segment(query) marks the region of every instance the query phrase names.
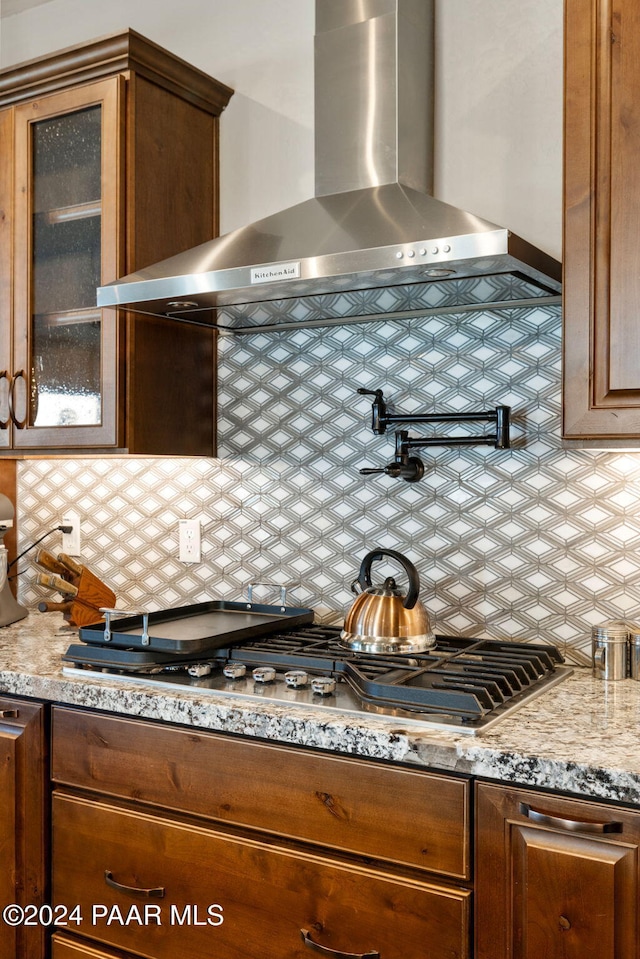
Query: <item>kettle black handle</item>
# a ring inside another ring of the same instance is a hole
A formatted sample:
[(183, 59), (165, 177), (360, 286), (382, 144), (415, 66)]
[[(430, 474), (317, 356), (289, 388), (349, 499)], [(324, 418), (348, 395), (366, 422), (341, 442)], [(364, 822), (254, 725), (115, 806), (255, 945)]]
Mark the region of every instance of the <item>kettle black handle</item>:
[(420, 584), (418, 571), (412, 562), (402, 554), (394, 550), (387, 550), (377, 549), (366, 554), (362, 561), (358, 577), (358, 581), (363, 590), (372, 586), (370, 574), (372, 563), (386, 556), (393, 558), (402, 565), (409, 578), (409, 588), (403, 603), (404, 608), (412, 609), (418, 600)]

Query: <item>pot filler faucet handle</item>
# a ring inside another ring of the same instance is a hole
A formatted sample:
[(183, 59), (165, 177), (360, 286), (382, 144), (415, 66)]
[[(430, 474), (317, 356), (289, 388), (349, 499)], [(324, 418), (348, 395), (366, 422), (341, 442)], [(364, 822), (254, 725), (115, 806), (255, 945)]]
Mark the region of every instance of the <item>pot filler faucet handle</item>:
[(388, 464), (383, 468), (363, 468), (358, 471), (362, 475), (384, 474), (394, 478), (401, 478), (409, 482), (418, 482), (424, 474), (424, 466), (421, 460), (415, 457), (409, 457), (406, 463), (398, 463), (394, 461)]
[(382, 390), (378, 389), (374, 391), (368, 390), (364, 388), (360, 388), (356, 391), (361, 395), (367, 395), (374, 396), (374, 400), (372, 404), (372, 417), (371, 428), (373, 432), (382, 435), (386, 432), (387, 422), (387, 408), (384, 399)]
[(362, 475), (384, 474), (396, 478), (401, 478), (410, 483), (418, 482), (424, 476), (424, 464), (418, 457), (410, 456), (406, 444), (408, 437), (408, 431), (400, 431), (395, 434), (396, 446), (395, 459), (382, 468), (363, 468), (358, 471)]
[(115, 615), (124, 616), (142, 616), (142, 629), (141, 642), (144, 647), (150, 644), (148, 624), (149, 624), (149, 613), (145, 611), (129, 610), (123, 610), (115, 608), (100, 608), (100, 612), (104, 615), (105, 621), (104, 638), (104, 642), (110, 642), (112, 637), (111, 621), (111, 617)]

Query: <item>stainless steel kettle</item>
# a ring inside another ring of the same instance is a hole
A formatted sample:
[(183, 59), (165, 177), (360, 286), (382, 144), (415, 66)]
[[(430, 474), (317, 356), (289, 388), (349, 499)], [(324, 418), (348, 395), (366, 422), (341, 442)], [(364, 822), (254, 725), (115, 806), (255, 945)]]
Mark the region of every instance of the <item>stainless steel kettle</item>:
[[(432, 647), (435, 643), (427, 611), (419, 600), (419, 575), (413, 563), (400, 553), (393, 550), (377, 550), (368, 553), (362, 561), (358, 577), (351, 585), (352, 591), (358, 593), (358, 585), (362, 590), (346, 615), (344, 627), (341, 633), (341, 644), (354, 651), (370, 653), (417, 653)], [(394, 577), (387, 577), (382, 586), (373, 586), (370, 577), (372, 563), (385, 557), (389, 557), (400, 563), (409, 577), (409, 588), (406, 595), (397, 587)]]

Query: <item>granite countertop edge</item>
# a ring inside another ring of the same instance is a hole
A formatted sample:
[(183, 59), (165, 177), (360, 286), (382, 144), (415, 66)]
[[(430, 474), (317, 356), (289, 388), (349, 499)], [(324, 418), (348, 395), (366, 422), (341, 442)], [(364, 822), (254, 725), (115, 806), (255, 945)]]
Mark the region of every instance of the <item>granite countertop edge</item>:
[(486, 732), (475, 736), (422, 728), (415, 724), (374, 716), (351, 717), (307, 707), (291, 710), (284, 706), (187, 691), (162, 690), (117, 679), (100, 680), (68, 676), (62, 673), (61, 655), (78, 634), (66, 628), (60, 614), (30, 613), (26, 619), (0, 630), (0, 693), (13, 695), (293, 745), (471, 775), (524, 786), (531, 786), (640, 806), (640, 684), (630, 679), (608, 684), (593, 678), (591, 671), (577, 666), (569, 677)]

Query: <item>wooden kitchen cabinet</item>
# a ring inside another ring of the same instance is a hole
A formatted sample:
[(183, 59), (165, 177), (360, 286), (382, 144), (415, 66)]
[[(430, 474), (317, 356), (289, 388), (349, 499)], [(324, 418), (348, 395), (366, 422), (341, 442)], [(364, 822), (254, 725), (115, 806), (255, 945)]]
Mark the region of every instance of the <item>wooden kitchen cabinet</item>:
[(640, 246), (637, 235), (640, 218), (640, 101), (637, 95), (640, 84), (640, 5), (634, 0), (565, 0), (565, 100), (564, 173), (565, 191), (563, 309), (564, 316), (563, 387), (563, 436), (573, 440), (640, 440)]
[[(376, 952), (388, 959), (452, 959), (470, 957), (470, 781), (391, 765), (63, 707), (54, 707), (52, 741), (53, 812), (52, 817), (53, 898), (56, 903), (81, 904), (82, 925), (59, 931), (52, 959), (67, 959), (69, 946), (82, 950), (80, 938), (110, 957), (112, 948), (152, 959), (203, 959), (214, 954), (221, 959), (303, 959), (311, 954), (362, 956)], [(89, 921), (94, 902), (117, 908), (123, 916), (148, 906), (147, 921)]]
[[(124, 718), (57, 708), (53, 718), (54, 740), (52, 775), (56, 783), (96, 791), (104, 795), (179, 810), (389, 862), (398, 863), (462, 881), (471, 880), (470, 849), (470, 788), (468, 780), (392, 765), (385, 765), (206, 732), (128, 720)], [(144, 764), (144, 776), (131, 777), (131, 770)], [(179, 775), (167, 776), (167, 770), (185, 770)]]
[(0, 448), (6, 452), (100, 450), (151, 454), (214, 455), (214, 334), (211, 329), (96, 306), (96, 287), (211, 238), (218, 232), (218, 120), (233, 91), (128, 29), (122, 33), (0, 71)]
[[(428, 942), (431, 957), (467, 956), (465, 915), (470, 893), (387, 873), (263, 839), (220, 831), (201, 824), (58, 792), (53, 796), (53, 887), (56, 903), (78, 903), (87, 918), (98, 902), (105, 907), (91, 921), (92, 937), (152, 959), (207, 959), (211, 956), (268, 959), (309, 955), (303, 937), (325, 950), (358, 955), (376, 951), (389, 959), (420, 959)], [(111, 919), (114, 904), (118, 909), (117, 920)]]
[(476, 786), (476, 959), (639, 959), (639, 885), (640, 813), (605, 804), (557, 797), (553, 795), (480, 783)]
[(11, 925), (0, 919), (0, 959), (41, 959), (45, 955), (47, 930), (38, 920), (37, 909), (48, 902), (48, 752), (45, 710), (40, 704), (0, 696), (0, 909), (15, 904), (30, 911), (31, 924)]

